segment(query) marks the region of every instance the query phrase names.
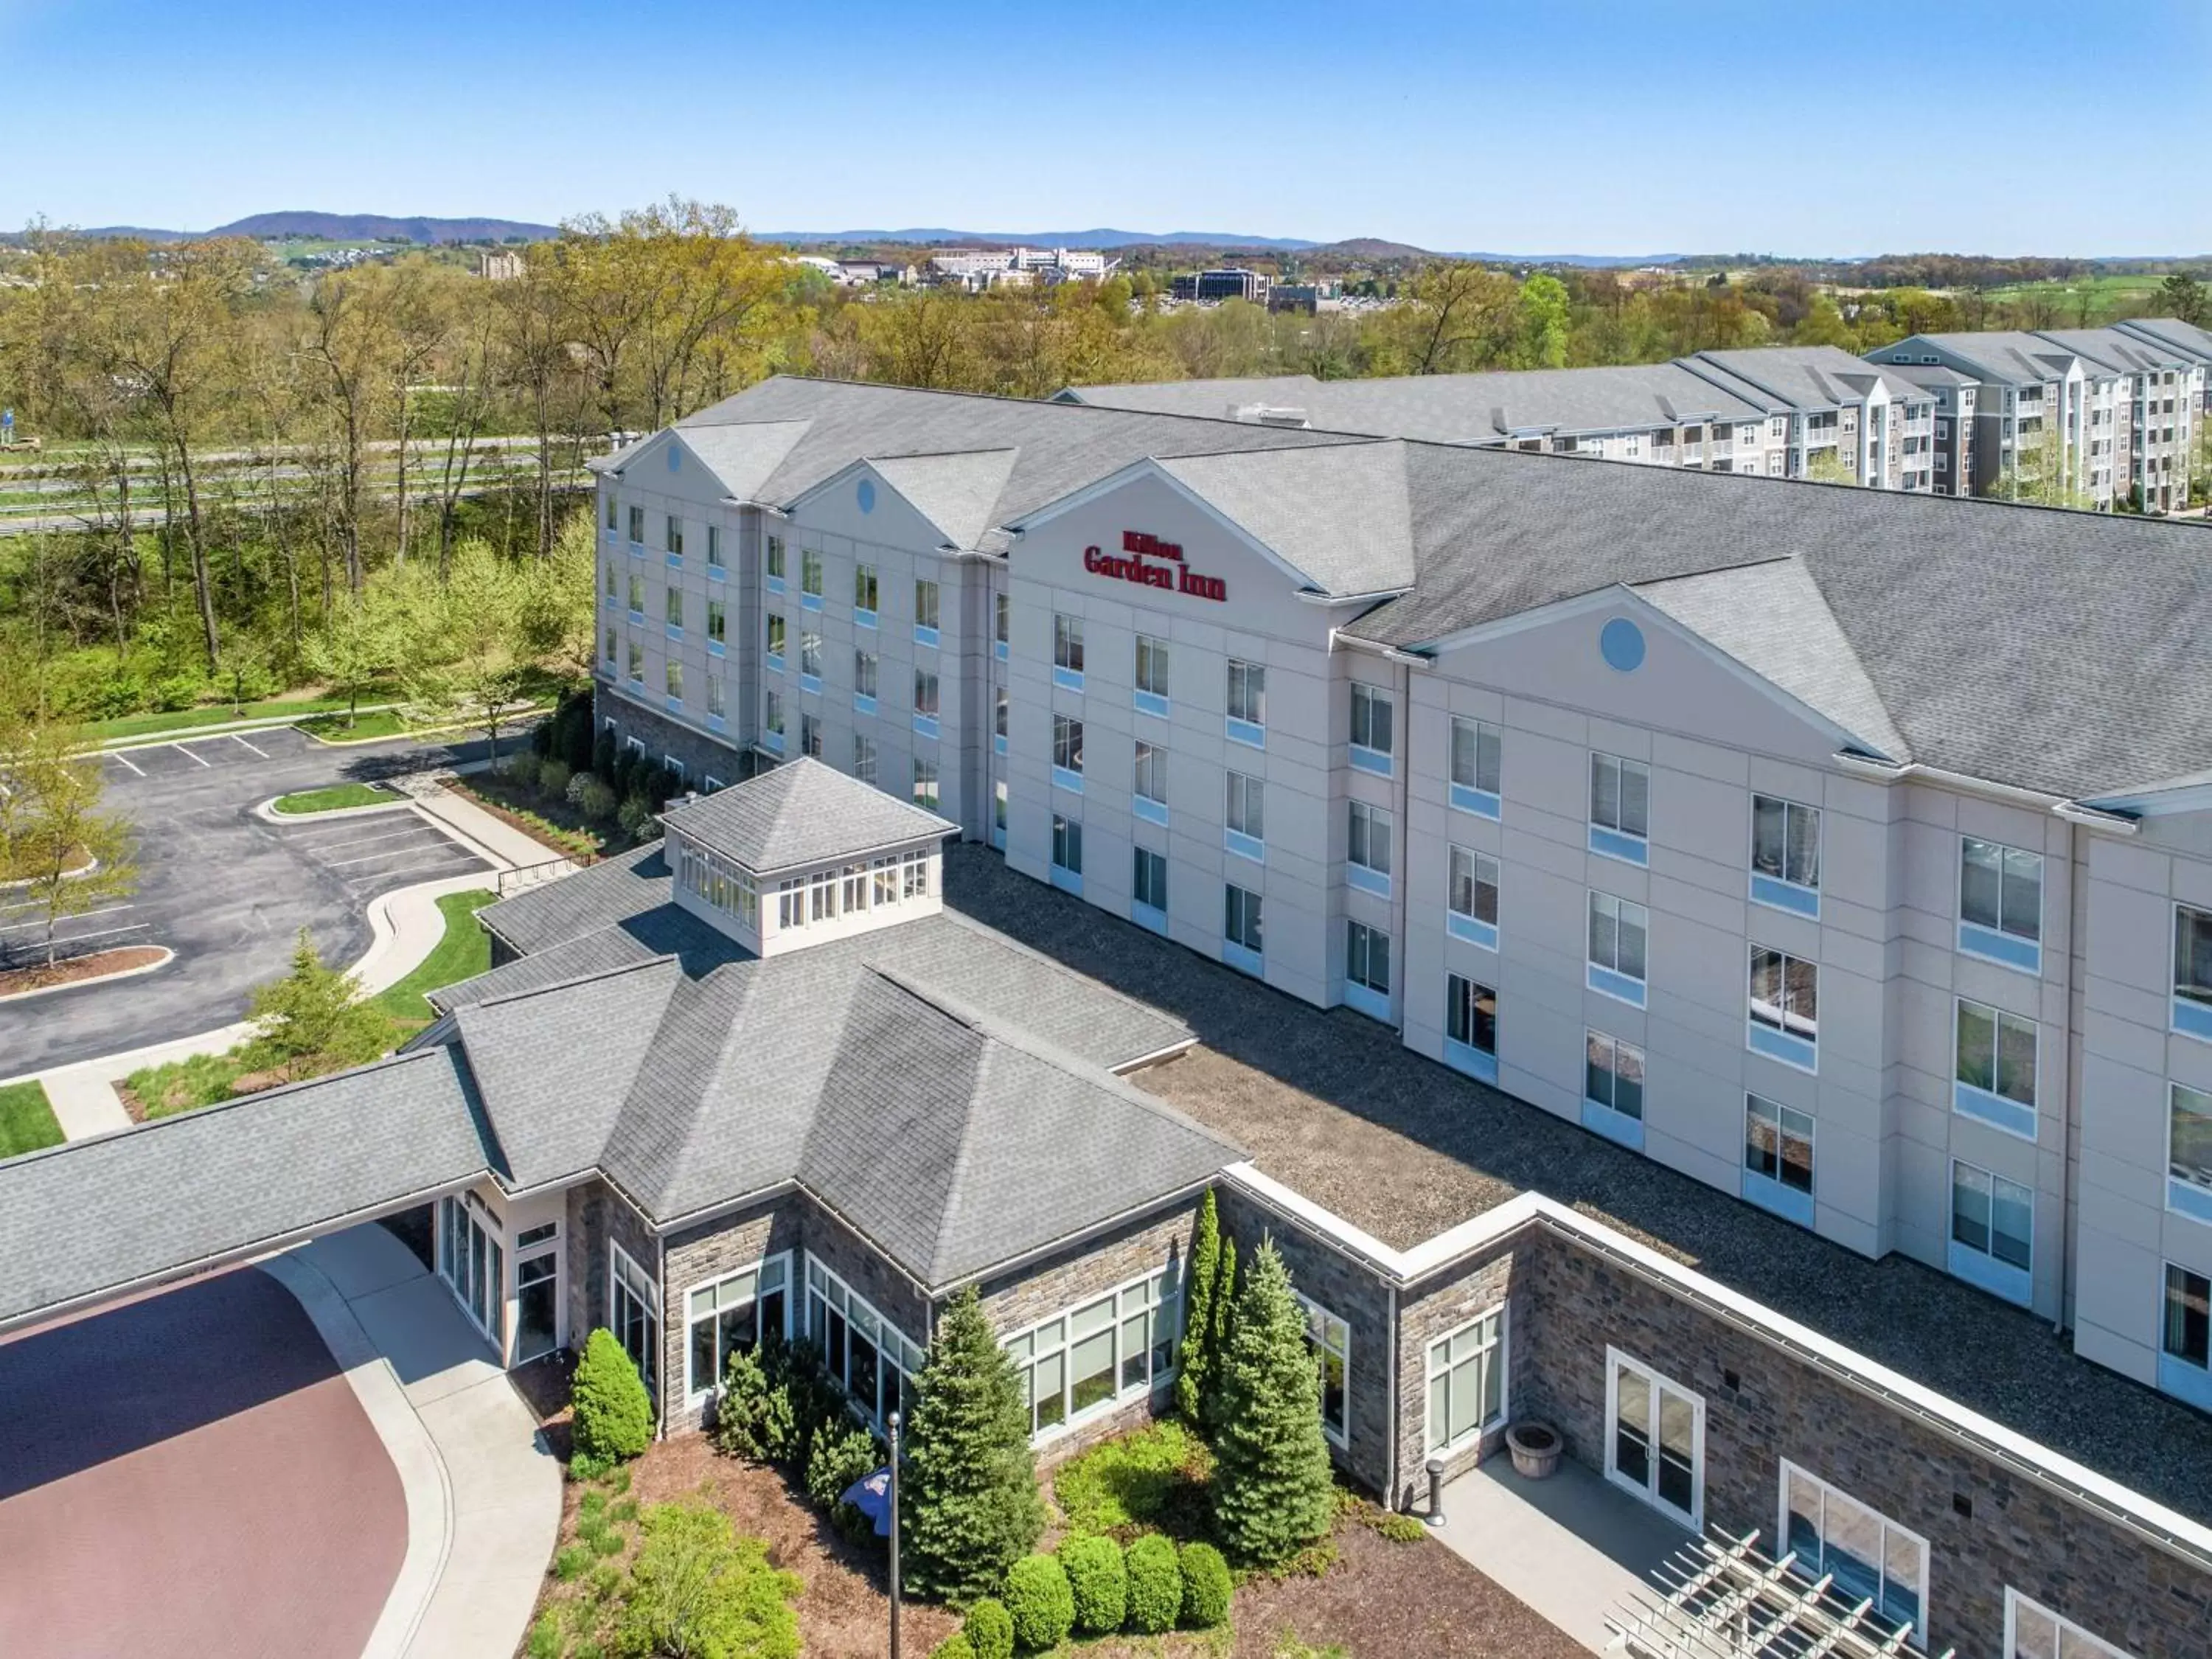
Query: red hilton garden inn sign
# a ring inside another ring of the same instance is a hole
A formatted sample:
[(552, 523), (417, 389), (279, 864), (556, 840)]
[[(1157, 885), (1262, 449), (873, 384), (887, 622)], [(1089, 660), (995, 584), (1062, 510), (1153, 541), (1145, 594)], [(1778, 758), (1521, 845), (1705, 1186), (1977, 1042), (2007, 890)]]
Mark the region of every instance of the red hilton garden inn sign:
[[(1125, 531), (1122, 537), (1122, 553), (1134, 556), (1106, 554), (1096, 544), (1085, 549), (1084, 567), (1088, 573), (1176, 592), (1215, 602), (1226, 602), (1225, 581), (1190, 571), (1185, 565), (1181, 544), (1164, 541), (1147, 532)], [(1164, 563), (1150, 563), (1148, 560), (1168, 561)]]

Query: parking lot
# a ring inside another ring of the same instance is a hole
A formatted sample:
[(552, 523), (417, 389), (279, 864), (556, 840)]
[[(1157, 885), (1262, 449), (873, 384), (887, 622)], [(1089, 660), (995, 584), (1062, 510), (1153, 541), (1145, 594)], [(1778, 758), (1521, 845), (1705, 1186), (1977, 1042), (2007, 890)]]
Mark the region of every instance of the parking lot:
[[(393, 811), (290, 824), (268, 823), (254, 807), (282, 793), (349, 781), (373, 781), (455, 764), (482, 754), (483, 746), (396, 740), (354, 748), (324, 745), (291, 727), (186, 738), (112, 752), (103, 757), (109, 807), (126, 812), (137, 826), (137, 890), (57, 927), (56, 942), (68, 953), (141, 944), (170, 947), (177, 958), (151, 975), (0, 1005), (0, 1077), (29, 1073), (214, 1029), (242, 1018), (252, 988), (283, 972), (298, 929), (307, 927), (327, 960), (349, 964), (368, 946), (368, 905), (385, 891), (490, 868), (488, 862), (410, 811)], [(46, 923), (20, 896), (0, 901), (0, 960), (43, 952)]]

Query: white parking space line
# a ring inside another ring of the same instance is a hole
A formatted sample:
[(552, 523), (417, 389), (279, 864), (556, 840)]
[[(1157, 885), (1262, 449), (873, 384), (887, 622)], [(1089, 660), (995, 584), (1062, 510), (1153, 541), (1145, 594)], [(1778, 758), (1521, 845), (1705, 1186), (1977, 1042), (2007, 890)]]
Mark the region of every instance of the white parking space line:
[(57, 933), (55, 942), (58, 945), (71, 945), (149, 930), (153, 924), (141, 923), (120, 927), (76, 934), (66, 934)]
[(207, 767), (212, 769), (212, 763), (198, 755), (194, 751), (180, 744), (173, 744), (168, 746), (185, 755), (204, 767)]
[[(64, 920), (84, 920), (122, 912), (136, 907), (131, 903), (126, 902), (87, 911), (76, 917)], [(46, 924), (42, 919), (33, 921), (0, 925), (0, 933), (12, 932), (42, 927)]]
[(264, 759), (270, 758), (267, 753), (236, 733), (230, 733), (232, 738), (255, 755)]
[(112, 753), (109, 757), (118, 762), (135, 775), (143, 778), (147, 775), (121, 752)]
[(398, 858), (411, 858), (420, 856), (426, 848), (419, 845), (391, 848), (381, 853), (368, 854), (349, 859), (324, 861), (332, 869)]
[(420, 824), (412, 824), (399, 829), (386, 830), (378, 834), (330, 840), (308, 844), (306, 849), (320, 858), (324, 854), (403, 837), (418, 838), (422, 832)]
[(347, 879), (346, 884), (349, 889), (372, 884), (410, 884), (399, 878), (426, 879), (471, 873), (477, 866), (448, 861), (407, 867), (396, 871), (371, 872)]

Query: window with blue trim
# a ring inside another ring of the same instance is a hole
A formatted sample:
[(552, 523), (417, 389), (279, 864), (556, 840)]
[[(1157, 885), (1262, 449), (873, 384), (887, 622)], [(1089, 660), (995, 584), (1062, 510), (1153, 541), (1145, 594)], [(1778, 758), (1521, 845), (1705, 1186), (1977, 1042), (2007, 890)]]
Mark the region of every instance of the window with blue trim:
[(1968, 836), (1961, 838), (1960, 917), (1959, 949), (2032, 973), (2039, 972), (2043, 860), (2040, 854)]
[(666, 515), (665, 529), (665, 548), (667, 553), (680, 561), (684, 551), (683, 521), (675, 514)]
[(1639, 1123), (1643, 1117), (1645, 1057), (1642, 1050), (1604, 1034), (1589, 1030), (1586, 1034), (1585, 1078), (1585, 1101)]
[(2212, 913), (2177, 905), (2175, 933), (2173, 1028), (2190, 1035), (2212, 1040)]
[(854, 604), (856, 620), (872, 626), (878, 607), (878, 579), (875, 567), (865, 564), (857, 564), (854, 574)]
[(1390, 936), (1387, 932), (1350, 921), (1346, 925), (1346, 978), (1348, 983), (1387, 1001), (1390, 993)]
[(610, 490), (605, 497), (605, 528), (609, 532), (615, 532), (618, 526), (617, 514), (618, 510), (617, 495)]
[(1608, 893), (1591, 890), (1588, 898), (1588, 988), (1641, 1008), (1646, 1001), (1648, 912), (1644, 906)]
[(1753, 1094), (1746, 1095), (1745, 1169), (1747, 1173), (1809, 1200), (1814, 1190), (1814, 1120), (1811, 1115)]
[(765, 574), (774, 591), (781, 592), (786, 574), (786, 549), (784, 540), (781, 536), (771, 534), (766, 537), (765, 558)]
[(1056, 685), (1080, 690), (1084, 683), (1085, 654), (1082, 620), (1076, 617), (1055, 612), (1054, 628), (1054, 679)]
[(611, 668), (617, 658), (617, 635), (613, 626), (609, 626), (605, 631), (605, 658)]
[(823, 754), (823, 722), (817, 715), (802, 713), (800, 719), (800, 734), (799, 744), (801, 754), (819, 760)]
[(1954, 1105), (1959, 1112), (2032, 1139), (2035, 1137), (2038, 1028), (2035, 1021), (1961, 998), (1957, 1001)]
[(915, 630), (917, 642), (937, 645), (939, 636), (940, 591), (939, 583), (930, 580), (917, 580), (915, 585)]
[(823, 592), (823, 563), (820, 551), (811, 549), (801, 549), (802, 570), (801, 581), (803, 596), (813, 599), (817, 609)]
[(1232, 884), (1224, 884), (1224, 939), (1227, 944), (1259, 957), (1263, 953), (1262, 896)]
[(1139, 634), (1135, 638), (1134, 702), (1138, 711), (1164, 718), (1170, 712), (1170, 651), (1166, 641)]
[(627, 585), (627, 610), (641, 621), (643, 616), (645, 587), (642, 577), (634, 573), (629, 575)]
[(1164, 857), (1158, 852), (1139, 847), (1133, 849), (1133, 898), (1137, 905), (1158, 913), (1164, 917), (1168, 905), (1168, 864)]
[(1061, 787), (1081, 790), (1084, 759), (1084, 723), (1068, 716), (1054, 714), (1053, 720), (1053, 747), (1052, 760), (1054, 783)]
[(684, 597), (681, 589), (672, 583), (665, 589), (665, 608), (666, 626), (672, 633), (680, 635), (684, 626)]
[(1777, 798), (1753, 795), (1750, 896), (1756, 902), (1815, 918), (1819, 913), (1820, 812), (1817, 809)]
[(939, 805), (940, 795), (938, 763), (933, 758), (917, 757), (914, 760), (911, 797), (915, 804), (933, 811)]
[(1753, 1049), (1807, 1069), (1814, 1069), (1817, 1056), (1818, 1020), (1818, 965), (1778, 950), (1753, 943), (1749, 948), (1748, 1039)]
[(1486, 721), (1454, 716), (1450, 721), (1449, 763), (1450, 804), (1455, 808), (1493, 818), (1500, 817), (1502, 735), (1500, 728)]
[(1080, 877), (1083, 868), (1082, 826), (1080, 823), (1056, 814), (1051, 820), (1051, 863), (1054, 867), (1069, 875)]
[(1445, 1030), (1449, 1054), (1453, 1045), (1462, 1052), (1460, 1056), (1488, 1062), (1485, 1068), (1494, 1081), (1497, 1048), (1497, 994), (1493, 988), (1460, 974), (1447, 974)]
[(914, 712), (916, 717), (935, 720), (939, 714), (939, 677), (936, 672), (925, 669), (916, 668), (914, 680)]
[(1500, 871), (1498, 859), (1455, 844), (1449, 850), (1447, 933), (1492, 950), (1497, 949)]
[(628, 539), (630, 543), (641, 545), (644, 540), (643, 532), (645, 519), (645, 510), (641, 506), (633, 505), (628, 508)]
[(1265, 787), (1262, 780), (1231, 770), (1226, 774), (1224, 832), (1226, 849), (1255, 860), (1264, 857), (1265, 830)]
[(764, 694), (764, 710), (763, 719), (763, 743), (774, 752), (781, 753), (784, 748), (786, 728), (782, 696), (780, 693), (770, 690)]
[(719, 526), (707, 526), (706, 562), (710, 569), (721, 570), (726, 565)]
[(1388, 892), (1392, 865), (1392, 815), (1382, 809), (1358, 800), (1348, 803), (1347, 876), (1353, 884), (1373, 890)]
[(765, 653), (772, 668), (780, 672), (783, 665), (787, 637), (785, 619), (781, 615), (772, 611), (765, 615)]
[(708, 680), (708, 710), (710, 719), (719, 720), (724, 718), (726, 713), (725, 681), (719, 676), (710, 676)]
[(802, 629), (800, 647), (800, 671), (803, 679), (818, 682), (822, 672), (823, 652), (823, 635), (818, 629)]
[(878, 781), (878, 747), (874, 738), (857, 732), (854, 738), (853, 775), (856, 780), (874, 786)]
[(684, 687), (683, 667), (679, 661), (672, 659), (665, 664), (665, 673), (666, 697), (671, 703), (680, 703), (683, 699)]
[(2173, 1083), (2170, 1087), (2169, 1165), (2168, 1208), (2212, 1223), (2212, 1094)]
[(1951, 1239), (1954, 1270), (1982, 1283), (1985, 1273), (1976, 1270), (1984, 1262), (2021, 1277), (2017, 1299), (2024, 1299), (2032, 1256), (2033, 1194), (2031, 1188), (1969, 1164), (1954, 1161)]
[(708, 600), (706, 608), (706, 632), (708, 640), (712, 646), (720, 647), (726, 646), (726, 607), (724, 602), (717, 600)]
[(1387, 774), (1391, 770), (1394, 742), (1394, 706), (1389, 692), (1360, 682), (1351, 686), (1351, 763), (1364, 769)]
[(1591, 755), (1590, 782), (1589, 848), (1594, 851), (1641, 865), (1648, 862), (1650, 775), (1647, 765), (1630, 759), (1595, 752)]
[(2166, 1267), (2166, 1288), (2162, 1343), (2163, 1355), (2203, 1371), (2212, 1370), (2212, 1279), (2169, 1262)]
[(641, 684), (644, 679), (644, 653), (641, 643), (634, 640), (628, 643), (627, 678), (633, 683)]
[(1137, 815), (1155, 822), (1165, 822), (1168, 751), (1160, 746), (1139, 739), (1133, 744), (1133, 791)]
[(1226, 733), (1232, 739), (1255, 746), (1264, 746), (1267, 717), (1266, 697), (1266, 672), (1264, 665), (1232, 659), (1227, 663)]
[(857, 649), (854, 653), (854, 693), (856, 700), (864, 700), (872, 709), (878, 695), (878, 658), (875, 653)]

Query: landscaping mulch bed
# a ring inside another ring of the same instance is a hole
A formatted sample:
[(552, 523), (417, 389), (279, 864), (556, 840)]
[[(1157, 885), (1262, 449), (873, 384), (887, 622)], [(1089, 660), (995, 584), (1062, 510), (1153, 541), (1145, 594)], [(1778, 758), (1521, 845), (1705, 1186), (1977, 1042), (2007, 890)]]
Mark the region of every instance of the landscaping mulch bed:
[(561, 856), (588, 862), (623, 850), (634, 844), (617, 826), (592, 824), (564, 802), (556, 803), (521, 791), (493, 773), (442, 779), (444, 786)]
[(162, 962), (171, 954), (161, 947), (135, 946), (106, 950), (58, 962), (50, 966), (43, 963), (0, 971), (0, 1000), (29, 992), (103, 978)]

